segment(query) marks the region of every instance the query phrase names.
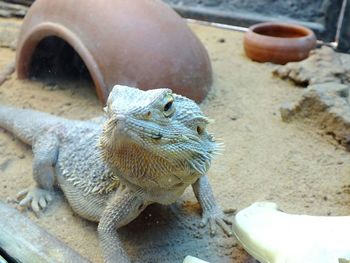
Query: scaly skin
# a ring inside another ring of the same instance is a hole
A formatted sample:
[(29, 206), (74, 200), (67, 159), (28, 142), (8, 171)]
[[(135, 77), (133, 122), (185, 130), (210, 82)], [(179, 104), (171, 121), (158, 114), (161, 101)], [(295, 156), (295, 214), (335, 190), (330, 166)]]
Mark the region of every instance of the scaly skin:
[(188, 186), (192, 185), (195, 194), (203, 210), (202, 217), (202, 226), (209, 224), (211, 233), (215, 234), (217, 224), (230, 236), (231, 231), (226, 223), (230, 223), (215, 201), (206, 173), (209, 168), (213, 154), (218, 150), (218, 145), (213, 138), (206, 130), (208, 120), (192, 100), (172, 93), (169, 89), (142, 91), (135, 88), (116, 85), (111, 93), (105, 108), (106, 115), (99, 120), (81, 121), (69, 120), (38, 112), (5, 107), (0, 107), (0, 126), (10, 131), (26, 143), (32, 145), (34, 157), (33, 168), (34, 185), (19, 193), (20, 205), (31, 207), (34, 212), (44, 209), (51, 200), (52, 189), (56, 184), (62, 189), (72, 209), (86, 219), (98, 222), (98, 233), (103, 252), (105, 262), (130, 262), (118, 237), (117, 229), (127, 224), (138, 216), (151, 203), (170, 204), (175, 202)]

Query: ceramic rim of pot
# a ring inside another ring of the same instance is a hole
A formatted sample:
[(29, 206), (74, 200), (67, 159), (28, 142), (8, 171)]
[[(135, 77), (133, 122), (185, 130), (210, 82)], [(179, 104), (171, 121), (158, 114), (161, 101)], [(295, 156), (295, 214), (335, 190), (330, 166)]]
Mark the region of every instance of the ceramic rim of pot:
[(304, 60), (307, 57), (311, 49), (315, 48), (316, 42), (316, 37), (312, 30), (302, 26), (287, 23), (268, 22), (256, 24), (250, 27), (244, 38), (244, 47), (246, 55), (255, 61), (262, 62), (271, 62), (279, 64), (284, 64), (288, 62)]

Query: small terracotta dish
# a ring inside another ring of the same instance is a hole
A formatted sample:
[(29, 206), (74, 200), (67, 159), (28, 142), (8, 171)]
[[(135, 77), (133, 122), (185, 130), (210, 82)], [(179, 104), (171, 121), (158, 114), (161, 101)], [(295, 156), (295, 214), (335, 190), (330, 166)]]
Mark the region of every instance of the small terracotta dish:
[(298, 25), (283, 23), (268, 22), (264, 23), (261, 23), (251, 26), (244, 37), (244, 49), (247, 56), (253, 60), (259, 62), (272, 62), (278, 64), (285, 64), (289, 62), (298, 61), (302, 60), (308, 57), (310, 50), (314, 48), (316, 44), (316, 37), (312, 30)]
[(63, 0), (56, 1), (45, 0), (36, 0), (25, 17), (19, 38), (17, 49), (16, 68), (19, 79), (30, 77), (31, 67), (35, 67), (32, 62), (37, 50), (43, 50), (45, 60), (54, 61), (53, 56), (60, 61), (59, 67), (67, 67), (72, 61), (71, 57), (65, 60), (61, 50), (61, 43), (74, 49), (85, 65), (94, 83), (100, 100), (104, 102), (113, 86), (117, 84), (133, 86), (143, 89), (149, 89), (163, 87), (171, 88), (174, 92), (187, 96), (199, 102), (203, 100), (210, 88), (212, 81), (212, 72), (209, 58), (207, 52), (201, 42), (190, 29), (184, 20), (168, 6), (160, 0)]

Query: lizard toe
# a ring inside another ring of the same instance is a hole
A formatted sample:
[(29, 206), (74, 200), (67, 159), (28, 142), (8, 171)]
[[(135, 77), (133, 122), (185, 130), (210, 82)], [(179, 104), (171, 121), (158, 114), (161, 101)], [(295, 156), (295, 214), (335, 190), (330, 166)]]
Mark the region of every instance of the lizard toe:
[(29, 196), (27, 196), (21, 200), (19, 204), (21, 207), (27, 207), (32, 200), (33, 199)]
[(31, 207), (34, 212), (37, 213), (41, 210), (40, 209), (38, 201), (36, 198), (33, 198), (32, 202), (31, 203)]
[(214, 236), (216, 233), (216, 222), (214, 221), (217, 221), (213, 218), (209, 218), (209, 223), (210, 235)]
[(39, 204), (42, 209), (46, 208), (47, 204), (47, 202), (45, 198), (43, 197), (42, 196), (39, 200)]
[(42, 189), (36, 186), (34, 186), (22, 191), (17, 194), (17, 199), (22, 198), (24, 198), (20, 201), (19, 205), (23, 207), (28, 207), (32, 209), (35, 213), (37, 213), (41, 210), (45, 209), (49, 203), (50, 201), (51, 203), (52, 199), (50, 192), (44, 189)]
[(48, 191), (45, 196), (46, 202), (48, 203), (52, 201), (53, 199), (50, 193)]
[(26, 189), (24, 189), (17, 193), (16, 198), (17, 202), (18, 201), (24, 198), (27, 194), (29, 190), (27, 187)]
[(208, 221), (208, 217), (203, 217), (199, 225), (202, 229), (203, 228), (207, 225)]
[(226, 216), (225, 217), (225, 213), (221, 211), (222, 210), (217, 207), (215, 209), (208, 211), (205, 212), (202, 216), (202, 223), (205, 222), (205, 223), (209, 222), (209, 231), (210, 235), (214, 236), (217, 232), (217, 227), (221, 228), (223, 231), (227, 236), (231, 236), (232, 235), (232, 231), (230, 225), (232, 225), (232, 220)]
[(216, 220), (216, 222), (226, 234), (226, 235), (231, 236), (232, 236), (232, 231), (230, 227), (227, 225), (232, 224), (231, 222), (229, 223), (224, 220), (226, 219), (222, 219), (220, 218)]

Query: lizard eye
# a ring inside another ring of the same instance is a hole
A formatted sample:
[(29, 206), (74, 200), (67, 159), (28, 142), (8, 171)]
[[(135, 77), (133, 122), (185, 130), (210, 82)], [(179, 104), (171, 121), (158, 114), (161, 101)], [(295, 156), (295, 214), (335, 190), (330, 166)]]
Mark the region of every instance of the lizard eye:
[(198, 125), (197, 124), (196, 130), (198, 135), (202, 135), (205, 131), (205, 125), (200, 125), (202, 124)]
[(165, 117), (169, 117), (172, 116), (172, 115), (175, 111), (174, 102), (174, 98), (170, 95), (166, 96), (168, 97), (166, 102), (163, 107), (163, 113)]
[(169, 102), (165, 104), (164, 108), (164, 112), (165, 112), (170, 110), (173, 104), (173, 101), (169, 101)]

